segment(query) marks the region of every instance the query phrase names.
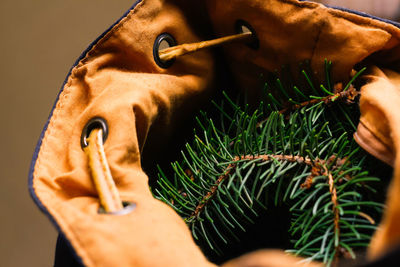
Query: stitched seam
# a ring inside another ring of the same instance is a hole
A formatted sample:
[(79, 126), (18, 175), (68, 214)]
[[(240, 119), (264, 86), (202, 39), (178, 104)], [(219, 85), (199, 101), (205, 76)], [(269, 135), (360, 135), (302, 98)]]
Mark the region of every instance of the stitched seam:
[(83, 62), (87, 60), (93, 52), (93, 51), (97, 49), (97, 47), (101, 45), (112, 37), (115, 32), (116, 32), (128, 22), (133, 15), (137, 12), (138, 8), (146, 2), (146, 0), (142, 0), (131, 12), (116, 25), (106, 33), (104, 37), (99, 40), (87, 53), (85, 57), (81, 59), (79, 63), (76, 67), (77, 67), (81, 64), (84, 65)]
[[(82, 58), (76, 66), (72, 70), (67, 82), (64, 87), (60, 95), (59, 100), (54, 110), (44, 136), (42, 140), (42, 145), (38, 154), (34, 168), (33, 177), (33, 181), (32, 186), (37, 193), (37, 186), (34, 178), (37, 177), (37, 173), (42, 170), (40, 162), (43, 154), (46, 150), (48, 146), (48, 142), (47, 141), (57, 130), (54, 131), (54, 126), (58, 120), (59, 115), (63, 108), (64, 104), (68, 97), (70, 93), (72, 81), (74, 81), (77, 70), (83, 66), (84, 66), (83, 62), (89, 57), (91, 52), (95, 50), (99, 45), (103, 43), (107, 40), (129, 20), (141, 5), (143, 5), (146, 0), (142, 0), (139, 4), (132, 9), (131, 12), (116, 25), (87, 52), (84, 58)], [(93, 261), (90, 255), (83, 247), (83, 245), (75, 232), (68, 224), (64, 224), (65, 218), (63, 215), (58, 213), (56, 209), (51, 210), (54, 219), (58, 218), (62, 220), (55, 220), (59, 226), (63, 225), (62, 230), (66, 233), (68, 232), (72, 237), (73, 241), (75, 241), (74, 247), (75, 246), (79, 247), (79, 249), (75, 250), (78, 255), (80, 254), (82, 261), (88, 261), (89, 265), (93, 265)], [(46, 208), (48, 207), (45, 202), (41, 201)], [(38, 200), (41, 197), (37, 194)], [(65, 237), (69, 238), (68, 236)]]
[(68, 81), (64, 88), (65, 88), (69, 85), (71, 80), (74, 79), (76, 74), (77, 70), (84, 66), (85, 64), (84, 62), (90, 57), (94, 50), (95, 50), (102, 44), (111, 38), (111, 36), (127, 23), (130, 19), (137, 11), (140, 7), (142, 4), (143, 6), (146, 1), (147, 0), (141, 0), (141, 2), (134, 7), (125, 18), (121, 19), (120, 22), (107, 32), (103, 38), (102, 38), (95, 44), (93, 46), (80, 61), (76, 65), (71, 71), (71, 73), (68, 79)]
[[(33, 177), (37, 177), (37, 173), (42, 169), (40, 166), (42, 154), (46, 151), (48, 144), (47, 140), (53, 133), (52, 129), (59, 114), (62, 109), (64, 101), (67, 99), (70, 92), (70, 86), (66, 85), (53, 113), (53, 115), (43, 139), (41, 148), (38, 155), (35, 166), (35, 171), (34, 169)], [(57, 223), (64, 232), (65, 233), (69, 233), (75, 237), (77, 235), (74, 231), (69, 225), (65, 223), (65, 217), (60, 212), (59, 214), (57, 209), (52, 209), (51, 211), (53, 217)], [(69, 241), (75, 241), (73, 245), (79, 248), (75, 250), (78, 255), (82, 257), (82, 261), (89, 261), (90, 266), (92, 263), (91, 259), (83, 248), (83, 244), (76, 238), (72, 238), (74, 239)], [(33, 183), (34, 192), (38, 192), (36, 184), (34, 178)], [(40, 201), (47, 207), (44, 201)], [(37, 196), (40, 200), (40, 196), (38, 193)], [(42, 189), (38, 191), (43, 191)], [(38, 169), (36, 166), (39, 166)]]

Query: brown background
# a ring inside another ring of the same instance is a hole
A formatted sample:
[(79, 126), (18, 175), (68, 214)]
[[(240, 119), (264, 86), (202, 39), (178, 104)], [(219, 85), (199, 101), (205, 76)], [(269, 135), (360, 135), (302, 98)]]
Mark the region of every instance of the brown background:
[(0, 149), (0, 266), (52, 266), (56, 237), (56, 232), (48, 220), (34, 204), (29, 195), (27, 187), (27, 178), (30, 161), (37, 141), (59, 90), (65, 77), (75, 60), (90, 43), (116, 20), (133, 4), (134, 0), (107, 1), (103, 0), (70, 0), (66, 1), (54, 0), (0, 0), (0, 7)]
[[(75, 60), (86, 47), (93, 40), (118, 18), (133, 4), (134, 0), (107, 1), (103, 0), (70, 0), (66, 1), (54, 0), (0, 0), (0, 9), (0, 135), (0, 261), (0, 266), (52, 266), (56, 237), (56, 232), (46, 217), (41, 214), (30, 198), (27, 188), (27, 178), (30, 161), (38, 138), (64, 79)], [(362, 4), (360, 8), (366, 11), (374, 10), (373, 2), (387, 5), (391, 4), (392, 8), (378, 7), (378, 15), (385, 16), (398, 9), (400, 0), (325, 0), (331, 4), (343, 4), (358, 9), (357, 2)]]

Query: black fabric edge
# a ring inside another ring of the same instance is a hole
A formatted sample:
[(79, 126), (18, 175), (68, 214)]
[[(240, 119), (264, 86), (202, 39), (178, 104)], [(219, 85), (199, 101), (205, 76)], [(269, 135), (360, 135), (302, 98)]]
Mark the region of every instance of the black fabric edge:
[(54, 263), (53, 267), (82, 267), (84, 266), (77, 256), (72, 246), (68, 240), (64, 235), (63, 233), (59, 233), (58, 237), (57, 238), (55, 254)]

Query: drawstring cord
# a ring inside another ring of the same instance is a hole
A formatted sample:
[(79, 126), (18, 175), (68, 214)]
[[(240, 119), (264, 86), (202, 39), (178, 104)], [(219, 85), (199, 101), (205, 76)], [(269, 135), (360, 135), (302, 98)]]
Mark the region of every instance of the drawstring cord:
[(106, 212), (109, 213), (115, 212), (123, 209), (122, 201), (121, 201), (118, 190), (113, 179), (108, 163), (105, 153), (103, 143), (103, 133), (101, 129), (93, 129), (90, 133), (88, 140), (88, 146), (84, 148), (84, 150), (88, 158), (88, 163), (92, 178), (94, 184), (100, 200), (100, 203)]
[[(100, 203), (106, 213), (114, 213), (123, 209), (123, 205), (119, 195), (119, 193), (112, 176), (105, 153), (103, 143), (103, 133), (102, 129), (96, 128), (91, 131), (87, 140), (88, 145), (83, 149), (88, 158), (88, 164), (94, 185), (99, 197)], [(159, 56), (162, 61), (167, 61), (183, 55), (196, 52), (203, 49), (237, 41), (250, 41), (253, 37), (251, 32), (244, 32), (242, 33), (201, 42), (195, 43), (184, 44), (167, 48), (159, 51)]]
[(170, 47), (159, 51), (159, 56), (160, 60), (164, 61), (168, 61), (176, 58), (183, 55), (191, 53), (207, 48), (213, 47), (232, 42), (237, 41), (250, 41), (252, 37), (252, 32), (243, 32), (243, 33), (232, 35), (211, 40), (194, 43), (184, 44)]

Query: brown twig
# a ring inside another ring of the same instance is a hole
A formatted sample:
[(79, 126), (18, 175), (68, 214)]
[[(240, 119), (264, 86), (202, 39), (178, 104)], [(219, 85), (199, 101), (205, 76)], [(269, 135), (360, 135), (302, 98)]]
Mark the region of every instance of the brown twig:
[[(287, 107), (279, 111), (279, 114), (284, 114), (290, 111), (296, 110), (304, 107), (323, 102), (324, 104), (328, 105), (339, 100), (343, 100), (347, 102), (347, 103), (351, 103), (353, 102), (355, 98), (359, 93), (352, 85), (345, 91), (343, 91), (343, 83), (339, 83), (334, 86), (334, 93), (333, 95), (329, 95), (323, 98), (319, 99), (312, 99), (308, 101), (303, 102), (299, 104), (294, 104)], [(268, 117), (257, 124), (257, 127), (259, 127), (268, 120)]]
[(343, 91), (343, 87), (342, 83), (338, 83), (335, 87), (335, 92), (333, 95), (329, 95), (321, 99), (314, 99), (300, 103), (301, 104), (295, 104), (289, 107), (283, 109), (278, 112), (281, 114), (283, 114), (287, 112), (292, 110), (296, 110), (306, 106), (308, 106), (322, 102), (323, 102), (327, 105), (328, 105), (338, 100), (340, 100), (353, 101), (358, 94), (358, 91), (354, 88), (356, 87), (350, 86), (347, 91)]
[[(187, 221), (190, 221), (198, 216), (198, 215), (215, 195), (217, 191), (218, 187), (225, 179), (229, 177), (230, 173), (236, 168), (238, 161), (245, 160), (261, 159), (263, 161), (269, 161), (274, 160), (292, 162), (297, 162), (301, 164), (305, 164), (313, 167), (311, 175), (307, 179), (311, 179), (311, 182), (308, 188), (310, 188), (312, 183), (312, 179), (314, 177), (324, 173), (324, 172), (332, 176), (329, 172), (325, 172), (324, 168), (335, 161), (335, 165), (333, 168), (339, 167), (345, 163), (345, 159), (338, 159), (334, 156), (332, 156), (327, 160), (318, 159), (312, 160), (310, 158), (306, 157), (291, 155), (246, 155), (244, 156), (237, 156), (233, 158), (232, 162), (227, 167), (225, 173), (219, 176), (215, 183), (210, 189), (207, 194), (203, 197), (191, 215), (187, 219)], [(334, 193), (336, 196), (336, 188)], [(335, 207), (338, 205), (334, 205)]]
[[(338, 206), (337, 193), (332, 173), (328, 171), (328, 170), (325, 165), (324, 167), (323, 165), (324, 172), (327, 177), (328, 177), (329, 189), (331, 196), (331, 201), (333, 205), (332, 209), (334, 214), (334, 229), (335, 235), (337, 235), (339, 239), (340, 230), (340, 226), (339, 224), (340, 216)], [(338, 243), (335, 247), (335, 258), (338, 258), (341, 250), (340, 248), (339, 241)]]

